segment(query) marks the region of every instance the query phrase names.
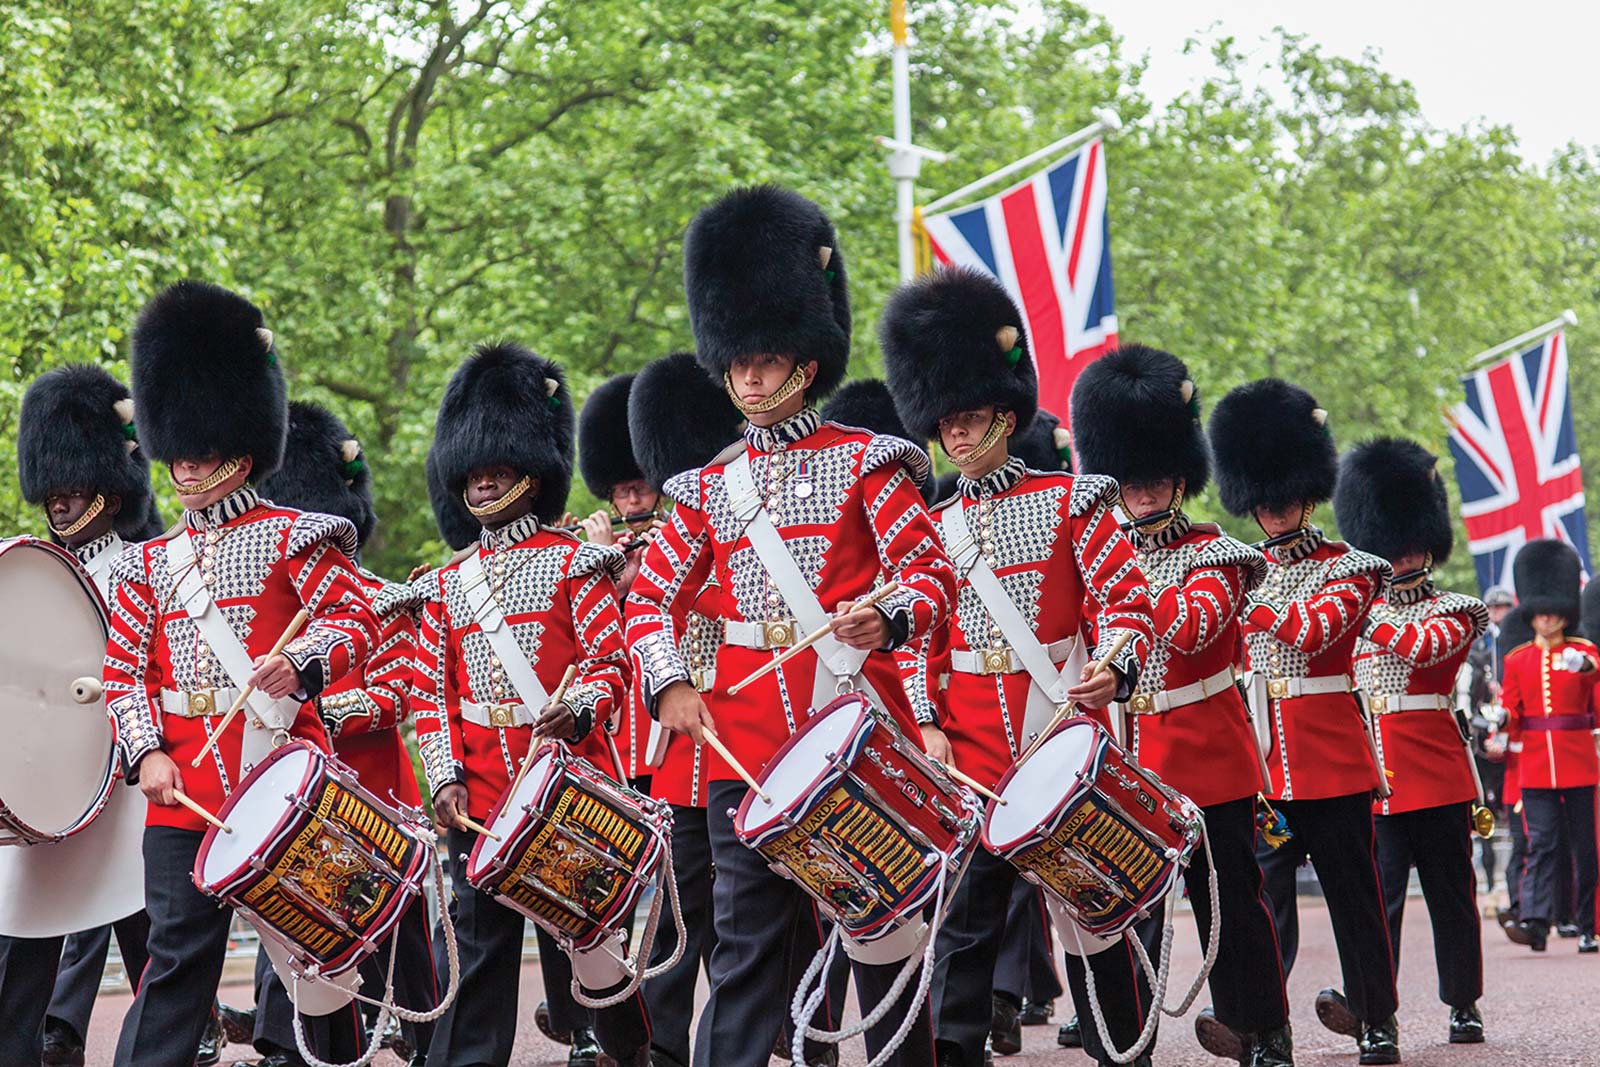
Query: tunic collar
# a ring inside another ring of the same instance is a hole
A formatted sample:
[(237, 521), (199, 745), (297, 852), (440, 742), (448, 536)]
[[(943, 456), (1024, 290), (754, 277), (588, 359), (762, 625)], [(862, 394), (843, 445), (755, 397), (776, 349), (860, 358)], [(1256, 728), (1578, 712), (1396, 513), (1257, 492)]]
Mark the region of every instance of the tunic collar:
[(805, 407), (798, 413), (769, 427), (763, 427), (747, 424), (744, 431), (744, 436), (748, 444), (759, 452), (773, 452), (782, 450), (817, 432), (823, 420), (814, 408)]
[(1189, 532), (1192, 527), (1192, 520), (1180, 509), (1165, 527), (1147, 534), (1136, 528), (1130, 532), (1136, 547), (1143, 550), (1161, 549), (1173, 544)]
[(962, 497), (969, 499), (978, 499), (996, 495), (1012, 488), (1021, 482), (1027, 473), (1027, 467), (1020, 457), (1012, 456), (1002, 465), (975, 480), (970, 479), (964, 475), (958, 475), (957, 486)]
[(1397, 589), (1391, 585), (1387, 598), (1388, 602), (1393, 605), (1407, 605), (1414, 604), (1436, 595), (1436, 589), (1431, 576), (1414, 587), (1407, 589)]
[(76, 547), (70, 550), (80, 563), (87, 565), (103, 552), (111, 548), (119, 538), (114, 530), (108, 532), (100, 537)]
[(537, 515), (531, 513), (493, 531), (486, 527), (480, 531), (480, 545), (490, 551), (508, 548), (529, 538), (539, 531), (541, 525)]
[(184, 516), (186, 525), (193, 530), (201, 530), (225, 524), (243, 515), (259, 503), (261, 499), (255, 488), (246, 484), (220, 500), (200, 510), (186, 510)]
[(1298, 562), (1308, 557), (1321, 547), (1326, 539), (1323, 531), (1317, 526), (1307, 526), (1302, 532), (1302, 536), (1292, 544), (1267, 550), (1270, 560), (1280, 565), (1286, 565)]

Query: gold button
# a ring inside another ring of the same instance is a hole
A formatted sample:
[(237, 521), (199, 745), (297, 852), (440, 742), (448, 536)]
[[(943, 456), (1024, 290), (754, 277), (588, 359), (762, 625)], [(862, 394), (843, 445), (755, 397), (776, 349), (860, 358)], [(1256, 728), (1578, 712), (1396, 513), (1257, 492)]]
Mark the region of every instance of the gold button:
[(498, 657), (491, 655), (490, 660), (491, 666), (495, 668), (500, 668), (502, 664)]
[(190, 715), (195, 716), (211, 714), (215, 708), (214, 700), (209, 692), (194, 692), (189, 694), (188, 703)]
[(1151, 695), (1140, 693), (1133, 696), (1130, 702), (1130, 706), (1135, 713), (1140, 714), (1148, 714), (1154, 709), (1154, 702)]

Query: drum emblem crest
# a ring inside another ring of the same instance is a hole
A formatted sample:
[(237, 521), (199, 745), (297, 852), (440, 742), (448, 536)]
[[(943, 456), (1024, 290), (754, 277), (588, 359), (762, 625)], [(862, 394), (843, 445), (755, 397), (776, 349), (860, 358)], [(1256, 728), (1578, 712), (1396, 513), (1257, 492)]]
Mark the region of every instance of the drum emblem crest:
[(532, 878), (547, 887), (554, 894), (592, 910), (598, 910), (604, 903), (611, 887), (611, 882), (598, 858), (583, 850), (563, 848), (559, 842), (555, 848), (539, 857), (529, 872)]
[(293, 876), (300, 888), (315, 901), (347, 922), (368, 911), (378, 902), (379, 881), (361, 856), (330, 833), (320, 832), (313, 841), (301, 867)]

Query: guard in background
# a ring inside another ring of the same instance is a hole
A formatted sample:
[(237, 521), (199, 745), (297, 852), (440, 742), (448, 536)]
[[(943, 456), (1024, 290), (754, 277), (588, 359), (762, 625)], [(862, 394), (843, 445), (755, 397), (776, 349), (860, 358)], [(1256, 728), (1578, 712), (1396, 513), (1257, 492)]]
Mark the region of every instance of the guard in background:
[[(1559, 920), (1558, 885), (1572, 863), (1576, 870), (1575, 904), (1580, 953), (1600, 952), (1594, 931), (1597, 871), (1595, 824), (1596, 783), (1600, 780), (1600, 759), (1596, 755), (1594, 693), (1600, 678), (1600, 651), (1588, 640), (1573, 635), (1580, 614), (1581, 565), (1574, 550), (1561, 541), (1543, 540), (1526, 543), (1514, 559), (1513, 570), (1519, 597), (1518, 612), (1532, 624), (1535, 640), (1507, 654), (1501, 697), (1507, 712), (1509, 747), (1516, 752), (1528, 842), (1527, 868), (1521, 895), (1521, 931), (1532, 951), (1544, 951), (1550, 928)], [(1566, 849), (1558, 836), (1566, 829)]]
[(1326, 898), (1346, 991), (1322, 990), (1316, 1004), (1323, 1025), (1357, 1040), (1362, 1065), (1399, 1062), (1396, 986), (1374, 851), (1371, 793), (1384, 783), (1372, 733), (1352, 685), (1354, 649), (1366, 617), (1391, 572), (1387, 562), (1328, 538), (1311, 522), (1315, 506), (1331, 498), (1337, 474), (1337, 455), (1325, 412), (1305, 390), (1278, 379), (1264, 379), (1234, 389), (1219, 402), (1210, 419), (1210, 438), (1222, 505), (1234, 515), (1253, 517), (1267, 536), (1262, 545), (1269, 563), (1267, 578), (1248, 597), (1242, 618), (1249, 700), (1270, 777), (1269, 798), (1293, 835), (1282, 847), (1264, 854), (1262, 866), (1287, 976), (1292, 968), (1298, 936), (1294, 870), (1310, 855)]
[[(1272, 920), (1255, 857), (1256, 795), (1268, 785), (1249, 712), (1235, 682), (1234, 659), (1240, 638), (1240, 612), (1267, 572), (1262, 553), (1226, 535), (1215, 525), (1194, 522), (1182, 507), (1205, 489), (1210, 467), (1196, 387), (1181, 359), (1143, 345), (1126, 345), (1090, 363), (1073, 386), (1072, 411), (1080, 470), (1116, 478), (1140, 568), (1151, 585), (1155, 638), (1133, 695), (1115, 707), (1122, 743), (1138, 762), (1202, 808), (1215, 875), (1200, 850), (1183, 874), (1202, 947), (1210, 938), (1212, 879), (1218, 895), (1218, 950), (1209, 980), (1214, 1006), (1196, 1020), (1197, 1035), (1208, 1050), (1255, 1067), (1291, 1065), (1293, 1049), (1285, 987)], [(1162, 923), (1146, 921), (1139, 930), (1152, 954), (1158, 949)]]
[(1449, 1043), (1482, 1043), (1485, 1034), (1477, 1002), (1483, 991), (1481, 921), (1477, 910), (1472, 847), (1475, 802), (1480, 800), (1468, 734), (1456, 716), (1452, 691), (1470, 646), (1488, 625), (1488, 610), (1477, 598), (1438, 590), (1432, 582), (1433, 569), (1447, 561), (1454, 541), (1446, 490), (1433, 455), (1411, 440), (1388, 437), (1358, 444), (1344, 455), (1333, 504), (1339, 528), (1352, 546), (1389, 560), (1395, 575), (1367, 617), (1357, 649), (1356, 681), (1378, 726), (1378, 748), (1382, 764), (1393, 773), (1391, 794), (1373, 803), (1377, 855), (1395, 971), (1399, 969), (1402, 922), (1411, 870), (1417, 870), (1432, 928), (1440, 998), (1449, 1008)]
[[(132, 333), (131, 364), (141, 446), (151, 459), (166, 463), (185, 511), (182, 525), (117, 557), (112, 570), (119, 580), (104, 671), (106, 696), (126, 766), (151, 803), (144, 838), (146, 905), (150, 915), (149, 961), (123, 1025), (115, 1061), (118, 1067), (189, 1067), (209, 1017), (224, 961), (232, 913), (196, 888), (191, 876), (206, 824), (176, 801), (175, 789), (215, 813), (253, 765), (270, 754), (273, 737), (283, 732), (329, 749), (314, 698), (362, 664), (379, 642), (379, 626), (350, 558), (357, 548), (357, 532), (349, 520), (272, 506), (253, 487), (281, 464), (287, 427), (285, 385), (273, 339), (258, 309), (237, 294), (203, 282), (181, 282), (159, 293), (143, 310)], [(278, 656), (265, 656), (302, 607), (311, 620)], [(219, 730), (223, 714), (244, 688), (254, 686), (257, 693), (225, 729)], [(359, 1016), (352, 1005), (339, 1013), (359, 1032)]]

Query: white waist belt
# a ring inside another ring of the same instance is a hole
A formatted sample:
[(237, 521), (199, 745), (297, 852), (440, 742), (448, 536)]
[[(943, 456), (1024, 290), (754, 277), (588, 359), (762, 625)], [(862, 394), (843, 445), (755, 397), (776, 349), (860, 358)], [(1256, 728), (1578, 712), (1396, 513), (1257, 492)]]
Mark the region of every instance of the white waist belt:
[(459, 702), (463, 720), (483, 727), (496, 728), (507, 728), (517, 726), (531, 726), (536, 720), (536, 713), (526, 705), (522, 703), (481, 704), (463, 700)]
[(1369, 707), (1374, 714), (1382, 715), (1408, 711), (1423, 710), (1437, 711), (1450, 709), (1450, 699), (1444, 694), (1372, 694), (1369, 699)]
[[(184, 718), (196, 718), (207, 715), (219, 716), (227, 712), (240, 695), (240, 689), (228, 687), (187, 691), (161, 690), (161, 702), (163, 714)], [(298, 714), (298, 704), (288, 700), (274, 702), (262, 719), (264, 725), (271, 730), (287, 730), (292, 726)], [(255, 708), (248, 706), (244, 709), (247, 724), (254, 726), (259, 715)]]
[(786, 648), (796, 643), (802, 635), (798, 634), (798, 623), (794, 620), (759, 621), (753, 622), (729, 620), (725, 626), (724, 643), (733, 646), (763, 650)]
[[(1010, 674), (1024, 673), (1026, 668), (1013, 648), (998, 648), (985, 650), (952, 650), (951, 655), (951, 671), (973, 675)], [(1065, 661), (1075, 644), (1074, 638), (1065, 638), (1044, 646), (1052, 662), (1058, 664)]]
[(1281, 699), (1317, 695), (1352, 692), (1351, 677), (1342, 674), (1334, 676), (1291, 677), (1283, 678), (1267, 678), (1267, 696), (1271, 699)]
[(1190, 684), (1161, 691), (1153, 694), (1135, 693), (1125, 705), (1126, 710), (1136, 714), (1160, 714), (1200, 702), (1223, 691), (1234, 684), (1235, 674), (1231, 665), (1217, 673)]

